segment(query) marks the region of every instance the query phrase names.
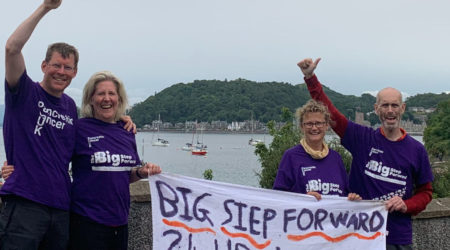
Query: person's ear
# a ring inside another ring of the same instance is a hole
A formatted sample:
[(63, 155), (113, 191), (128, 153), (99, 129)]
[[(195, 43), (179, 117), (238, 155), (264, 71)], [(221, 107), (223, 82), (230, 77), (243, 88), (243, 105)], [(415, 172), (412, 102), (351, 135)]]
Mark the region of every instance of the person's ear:
[(403, 114), (405, 112), (406, 108), (406, 103), (402, 103), (401, 108), (401, 114)]
[(41, 69), (43, 73), (45, 73), (45, 69), (48, 65), (45, 60), (43, 61), (42, 61), (41, 65)]
[(376, 102), (374, 105), (374, 110), (377, 116), (378, 115), (379, 115), (378, 109), (378, 105)]

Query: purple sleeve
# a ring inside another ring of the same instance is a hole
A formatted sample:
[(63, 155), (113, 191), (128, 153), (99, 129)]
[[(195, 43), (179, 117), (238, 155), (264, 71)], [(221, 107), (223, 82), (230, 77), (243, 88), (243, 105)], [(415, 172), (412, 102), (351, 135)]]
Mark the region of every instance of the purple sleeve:
[(25, 70), (19, 79), (18, 84), (16, 89), (11, 90), (8, 85), (8, 84), (5, 78), (5, 104), (8, 103), (11, 105), (16, 105), (17, 102), (24, 102), (27, 98), (28, 93), (29, 94), (30, 90), (29, 85), (33, 82), (28, 76), (26, 71)]
[(424, 147), (422, 147), (421, 150), (420, 165), (418, 170), (418, 178), (416, 178), (415, 183), (416, 186), (420, 186), (433, 181), (434, 178), (432, 172), (428, 155)]
[(357, 124), (351, 121), (348, 121), (348, 124), (345, 133), (344, 137), (341, 140), (342, 144), (351, 154), (352, 152), (352, 156), (355, 157), (355, 153), (361, 152), (361, 147), (362, 145), (366, 145), (366, 142), (370, 140), (369, 136), (370, 137), (373, 131), (373, 129), (363, 126)]
[(294, 175), (292, 171), (293, 171), (291, 159), (287, 150), (284, 154), (280, 163), (273, 187), (273, 189), (279, 190), (290, 191), (293, 185), (295, 180), (293, 178)]

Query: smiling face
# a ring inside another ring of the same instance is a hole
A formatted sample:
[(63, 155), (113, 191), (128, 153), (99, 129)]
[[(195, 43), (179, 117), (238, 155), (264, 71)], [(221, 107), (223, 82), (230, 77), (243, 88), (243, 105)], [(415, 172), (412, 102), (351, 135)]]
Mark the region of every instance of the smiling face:
[(91, 105), (93, 109), (94, 118), (101, 120), (108, 123), (112, 123), (116, 122), (115, 117), (117, 113), (119, 101), (119, 97), (116, 86), (114, 82), (109, 80), (105, 80), (100, 82), (96, 84), (95, 92), (91, 98)]
[(311, 146), (315, 146), (322, 145), (323, 139), (327, 130), (328, 130), (328, 125), (324, 114), (319, 112), (309, 112), (304, 114), (303, 119), (301, 126), (302, 131), (305, 137), (307, 144)]
[(397, 90), (392, 88), (387, 88), (380, 91), (377, 96), (377, 103), (374, 105), (376, 114), (378, 115), (382, 126), (385, 131), (392, 131), (400, 128), (400, 124), (401, 118), (405, 110), (406, 105), (402, 101), (401, 93)]
[(63, 58), (61, 54), (57, 52), (53, 52), (51, 59), (47, 62), (43, 61), (41, 65), (41, 68), (44, 74), (44, 78), (41, 84), (45, 91), (51, 95), (58, 97), (62, 95), (66, 87), (68, 87), (72, 79), (76, 76), (77, 70), (75, 66), (75, 59), (73, 54), (71, 54), (67, 57)]

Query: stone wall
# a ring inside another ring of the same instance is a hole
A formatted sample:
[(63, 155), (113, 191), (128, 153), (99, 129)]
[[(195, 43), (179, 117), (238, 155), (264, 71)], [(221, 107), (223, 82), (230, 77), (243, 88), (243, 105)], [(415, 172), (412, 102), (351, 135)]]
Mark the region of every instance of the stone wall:
[(450, 198), (443, 198), (439, 199), (433, 199), (431, 203), (428, 205), (426, 210), (421, 212), (418, 216), (413, 217), (413, 239), (414, 249), (420, 250), (424, 249), (433, 250), (446, 250), (450, 249)]
[[(414, 218), (413, 216), (413, 244), (415, 250), (446, 250), (450, 249), (450, 219), (450, 198), (445, 198), (441, 199), (435, 199), (428, 205), (427, 209)], [(151, 207), (149, 186), (146, 181), (140, 181), (130, 185), (131, 199), (131, 206), (129, 220), (129, 250), (151, 249), (152, 235)]]

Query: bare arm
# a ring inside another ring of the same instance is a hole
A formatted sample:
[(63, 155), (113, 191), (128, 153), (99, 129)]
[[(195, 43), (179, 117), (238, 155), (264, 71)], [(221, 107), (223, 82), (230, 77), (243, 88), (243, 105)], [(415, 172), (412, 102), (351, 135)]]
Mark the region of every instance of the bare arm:
[(20, 77), (23, 73), (25, 69), (25, 64), (23, 55), (22, 50), (25, 44), (30, 38), (32, 33), (37, 25), (44, 15), (52, 9), (56, 9), (61, 4), (62, 0), (46, 0), (23, 22), (22, 22), (9, 38), (6, 43), (5, 50), (5, 77), (7, 82), (10, 89), (15, 89), (17, 86)]

